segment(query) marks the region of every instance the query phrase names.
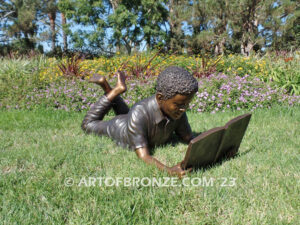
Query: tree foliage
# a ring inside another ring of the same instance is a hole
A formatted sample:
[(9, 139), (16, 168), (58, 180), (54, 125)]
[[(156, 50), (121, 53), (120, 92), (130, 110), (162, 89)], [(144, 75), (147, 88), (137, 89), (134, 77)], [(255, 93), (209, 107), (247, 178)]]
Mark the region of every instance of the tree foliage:
[[(21, 1), (23, 0), (6, 1), (0, 0), (0, 14), (1, 24), (0, 22), (2, 33), (1, 31), (3, 37), (2, 42), (13, 45), (25, 50), (34, 48), (35, 42), (36, 42), (35, 37), (37, 31), (37, 27), (36, 14), (38, 3), (34, 0)], [(12, 43), (13, 39), (15, 41)]]
[(254, 51), (262, 52), (267, 49), (274, 50), (294, 50), (300, 47), (300, 3), (296, 0), (47, 0), (0, 0), (0, 46), (17, 46), (21, 49), (34, 49), (45, 40), (51, 42), (51, 51), (55, 52), (62, 45), (64, 51), (71, 50), (111, 55), (118, 51), (130, 54), (134, 51), (159, 48), (179, 53), (205, 54), (203, 53), (222, 54), (229, 52), (237, 52), (248, 56)]

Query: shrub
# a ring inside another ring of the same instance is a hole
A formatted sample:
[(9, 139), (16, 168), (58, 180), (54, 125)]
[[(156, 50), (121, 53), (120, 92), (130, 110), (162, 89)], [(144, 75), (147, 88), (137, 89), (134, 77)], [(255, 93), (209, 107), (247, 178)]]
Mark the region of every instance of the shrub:
[(296, 57), (281, 58), (276, 61), (272, 60), (269, 61), (268, 68), (269, 74), (268, 79), (270, 84), (277, 88), (292, 94), (299, 95), (300, 95), (300, 54), (294, 56)]
[(287, 93), (299, 95), (300, 93), (300, 52), (295, 52), (292, 56), (288, 57), (287, 56), (267, 55), (260, 58), (256, 56), (245, 57), (238, 55), (230, 55), (227, 57), (223, 57), (220, 61), (216, 66), (217, 71), (222, 72), (226, 74), (232, 74), (237, 75), (241, 77), (248, 75), (258, 78), (266, 82), (271, 86), (277, 89)]
[(257, 108), (266, 108), (276, 104), (300, 105), (300, 96), (290, 96), (285, 93), (279, 92), (257, 78), (252, 78), (248, 75), (242, 77), (231, 75), (231, 76), (220, 73), (221, 74), (213, 74), (206, 78), (201, 79), (199, 82), (199, 90), (195, 98), (190, 107), (190, 109), (200, 112), (210, 112), (214, 113), (218, 111), (223, 111), (227, 109), (235, 110), (246, 109), (253, 110)]
[(83, 77), (87, 74), (85, 73), (83, 73), (80, 69), (80, 61), (82, 61), (81, 57), (77, 54), (76, 54), (67, 59), (61, 61), (58, 65), (58, 67), (62, 74), (63, 75), (67, 78), (74, 78), (78, 77), (85, 78)]
[[(259, 108), (270, 107), (275, 104), (296, 105), (300, 104), (300, 96), (290, 96), (284, 93), (279, 92), (267, 85), (262, 81), (257, 78), (251, 79), (249, 75), (242, 78), (238, 76), (230, 76), (223, 74), (212, 74), (206, 78), (202, 78), (199, 82), (199, 89), (190, 106), (190, 110), (197, 112), (215, 112), (219, 111), (247, 109), (252, 110)], [(76, 111), (87, 110), (103, 93), (100, 87), (83, 80), (65, 80), (61, 79), (51, 83), (46, 87), (42, 89), (35, 88), (30, 92), (26, 94), (24, 99), (20, 100), (17, 106), (8, 104), (7, 108), (12, 107), (32, 109), (38, 107), (42, 107)], [(125, 101), (130, 107), (138, 101), (155, 94), (155, 79), (142, 80), (134, 79), (127, 81), (128, 91), (122, 95)], [(113, 77), (108, 80), (113, 87), (117, 78)]]
[(39, 76), (39, 70), (47, 65), (47, 60), (43, 57), (39, 57), (28, 60), (20, 58), (14, 59), (0, 59), (0, 95), (0, 106), (6, 106), (10, 105), (18, 108), (18, 103), (23, 101), (26, 94), (30, 92), (35, 88), (39, 89), (45, 87), (45, 83), (40, 81)]
[[(274, 60), (274, 65), (270, 66), (271, 59), (244, 58), (240, 56), (231, 56), (207, 59), (206, 63), (207, 68), (211, 65), (219, 70), (226, 70), (226, 73), (215, 73), (199, 79), (199, 90), (190, 107), (193, 111), (202, 112), (206, 111), (211, 112), (222, 111), (228, 109), (234, 110), (245, 109), (253, 110), (259, 107), (270, 107), (274, 104), (299, 105), (299, 97), (297, 93), (299, 86), (299, 79), (296, 62), (291, 59), (278, 65)], [(0, 107), (11, 108), (23, 108), (32, 109), (38, 107), (47, 107), (68, 110), (79, 111), (88, 109), (97, 99), (103, 93), (100, 88), (83, 80), (81, 76), (74, 80), (66, 79), (58, 66), (60, 62), (55, 59), (41, 57), (28, 60), (1, 60), (0, 74), (1, 100)], [(123, 96), (126, 102), (131, 105), (138, 101), (155, 93), (154, 86), (157, 74), (166, 67), (170, 65), (177, 65), (185, 68), (194, 74), (201, 66), (201, 56), (190, 57), (170, 55), (141, 54), (140, 65), (151, 65), (150, 76), (138, 79), (127, 70), (128, 80), (127, 78), (128, 90)], [(115, 72), (129, 60), (134, 64), (138, 59), (134, 56), (127, 57), (119, 55), (110, 59), (103, 58), (80, 61), (79, 72), (89, 74), (98, 73), (105, 76), (113, 86), (116, 81)], [(255, 60), (259, 60), (260, 64), (256, 63), (258, 73), (252, 72), (253, 65), (255, 70)], [(273, 78), (269, 76), (270, 71), (276, 71)], [(287, 82), (284, 76), (291, 77), (291, 82)], [(259, 75), (261, 70), (266, 70), (265, 75)], [(284, 74), (285, 68), (290, 75)], [(235, 66), (228, 71), (228, 67)], [(237, 66), (244, 66), (242, 70)], [(281, 71), (275, 69), (279, 67)], [(294, 94), (289, 94), (288, 90)]]
[(218, 72), (221, 72), (227, 74), (233, 74), (242, 77), (246, 75), (249, 75), (260, 78), (260, 79), (264, 79), (268, 77), (269, 71), (267, 70), (266, 61), (264, 58), (259, 58), (255, 56), (247, 57), (239, 55), (228, 55), (230, 56), (225, 56), (217, 63), (216, 68)]
[[(75, 80), (68, 80), (58, 79), (55, 81), (50, 83), (49, 85), (42, 89), (35, 88), (30, 92), (25, 95), (23, 101), (18, 102), (17, 108), (21, 108), (32, 109), (41, 107), (58, 109), (62, 109), (68, 111), (81, 111), (90, 108), (92, 104), (96, 102), (103, 93), (102, 89), (94, 84), (89, 83), (86, 81), (81, 79)], [(145, 82), (141, 80), (131, 80), (128, 84), (128, 90), (123, 96), (126, 103), (131, 107), (135, 102), (154, 94), (154, 82), (150, 80)], [(109, 80), (109, 83), (113, 86), (115, 85), (116, 77), (114, 77)], [(9, 104), (7, 108), (16, 108), (16, 106)]]

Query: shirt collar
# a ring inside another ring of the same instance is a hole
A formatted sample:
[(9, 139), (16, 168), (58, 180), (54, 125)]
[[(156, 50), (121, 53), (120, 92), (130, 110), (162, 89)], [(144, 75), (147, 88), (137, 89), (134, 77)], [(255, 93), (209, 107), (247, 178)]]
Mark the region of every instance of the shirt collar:
[(168, 120), (166, 121), (170, 120), (165, 116), (163, 114), (160, 109), (159, 105), (156, 99), (155, 94), (153, 97), (153, 111), (155, 123), (158, 124), (163, 120)]

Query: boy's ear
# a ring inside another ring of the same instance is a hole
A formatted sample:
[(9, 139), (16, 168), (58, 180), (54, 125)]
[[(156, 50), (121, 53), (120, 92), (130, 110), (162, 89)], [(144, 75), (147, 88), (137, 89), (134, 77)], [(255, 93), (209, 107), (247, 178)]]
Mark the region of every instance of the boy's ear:
[(158, 103), (161, 103), (163, 101), (163, 97), (162, 93), (158, 92), (156, 94), (156, 101), (157, 99)]

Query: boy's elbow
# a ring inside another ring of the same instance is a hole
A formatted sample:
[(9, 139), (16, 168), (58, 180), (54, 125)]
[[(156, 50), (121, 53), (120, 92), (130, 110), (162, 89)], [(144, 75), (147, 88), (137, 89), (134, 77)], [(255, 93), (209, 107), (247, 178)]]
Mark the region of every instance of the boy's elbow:
[(81, 129), (86, 133), (89, 133), (89, 125), (88, 127), (89, 123), (86, 121), (84, 119), (81, 125)]
[(181, 136), (182, 141), (187, 144), (189, 144), (189, 142), (193, 139), (193, 135), (192, 134), (189, 134)]

